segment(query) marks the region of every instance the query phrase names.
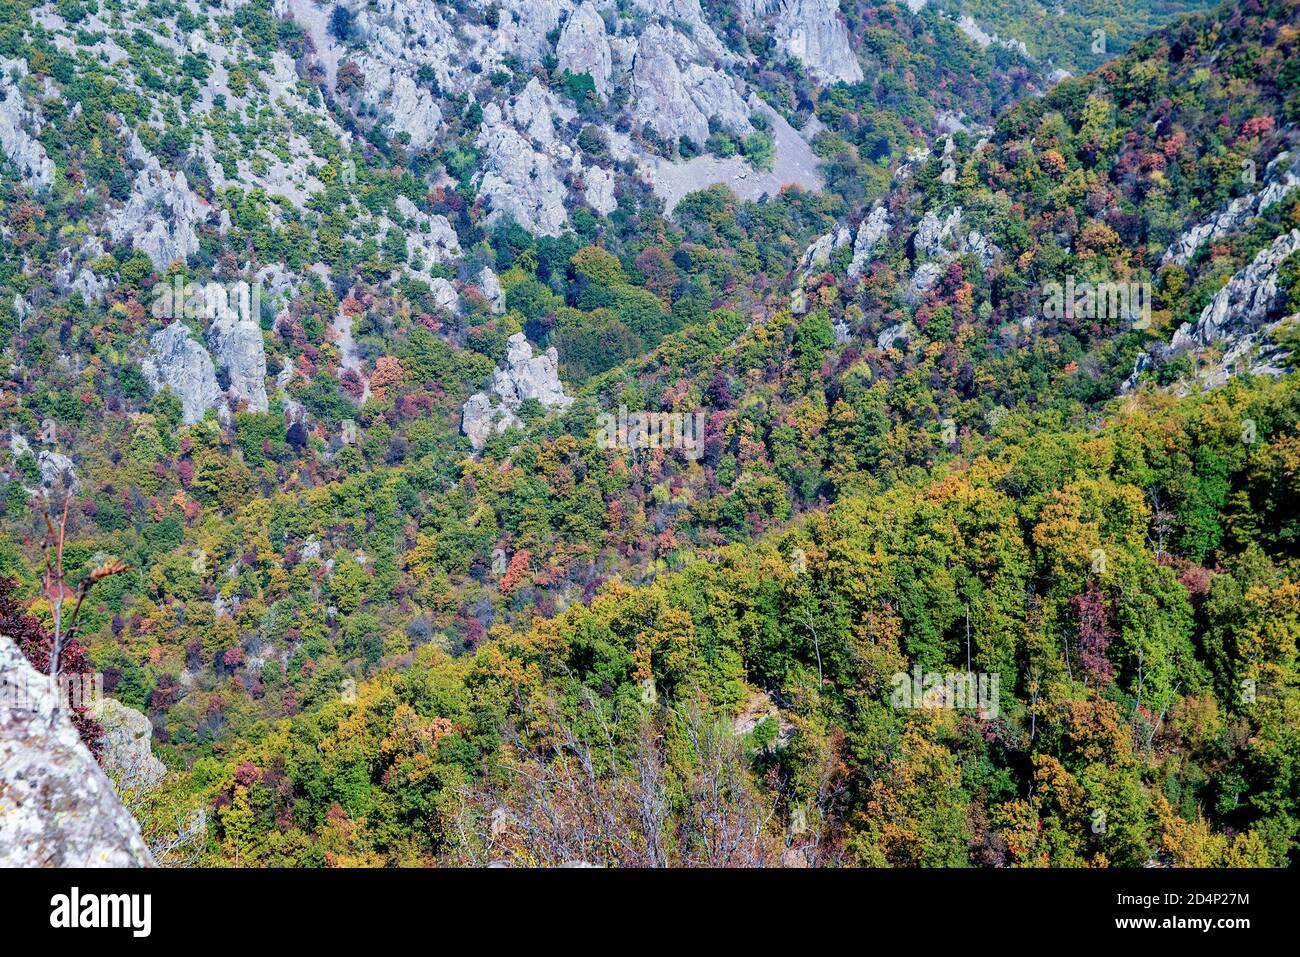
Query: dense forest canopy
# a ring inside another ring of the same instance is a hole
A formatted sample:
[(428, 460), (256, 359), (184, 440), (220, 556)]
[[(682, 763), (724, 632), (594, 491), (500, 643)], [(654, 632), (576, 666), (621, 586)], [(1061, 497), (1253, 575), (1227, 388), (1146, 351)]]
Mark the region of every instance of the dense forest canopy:
[[(1300, 334), (1300, 9), (1293, 0), (1208, 3), (868, 4), (650, 3), (564, 4), (564, 19), (539, 31), (519, 4), (428, 5), (407, 30), (354, 3), (0, 0), (0, 105), (14, 120), (0, 165), (0, 622), (37, 659), (53, 620), (41, 511), (69, 499), (65, 561), (72, 589), (109, 559), (127, 566), (93, 585), (66, 668), (102, 672), (106, 693), (147, 716), (165, 777), (129, 802), (149, 841), (163, 842), (181, 816), (205, 822), (181, 862), (247, 866), (487, 864), (989, 866), (1287, 866), (1299, 840), (1300, 396), (1291, 363)], [(724, 103), (676, 139), (637, 112), (656, 30), (697, 97)], [(822, 56), (782, 38), (787, 9), (824, 7)], [(229, 319), (183, 291), (244, 282), (260, 305)], [(467, 56), (453, 68), (410, 62), (392, 44), (418, 32)], [(749, 194), (748, 178), (789, 176), (802, 156), (818, 180)], [(668, 191), (685, 169), (699, 188)]]

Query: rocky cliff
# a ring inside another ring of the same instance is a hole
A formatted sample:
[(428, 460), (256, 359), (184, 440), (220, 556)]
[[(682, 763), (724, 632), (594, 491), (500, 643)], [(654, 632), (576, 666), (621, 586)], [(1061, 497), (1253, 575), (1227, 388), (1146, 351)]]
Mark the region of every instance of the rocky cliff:
[(545, 410), (562, 409), (571, 404), (574, 399), (564, 394), (558, 375), (558, 355), (553, 347), (535, 357), (531, 345), (521, 332), (508, 339), (506, 361), (494, 371), (489, 392), (475, 393), (464, 405), (462, 415), (462, 430), (469, 438), (475, 450), (481, 449), (491, 435), (504, 433), (511, 426), (521, 426), (522, 422), (516, 414), (526, 400), (535, 399)]
[(0, 636), (0, 867), (131, 867), (154, 866), (137, 824), (118, 799), (109, 779), (79, 738), (63, 710), (51, 719), (55, 698), (47, 678), (37, 673), (9, 637)]

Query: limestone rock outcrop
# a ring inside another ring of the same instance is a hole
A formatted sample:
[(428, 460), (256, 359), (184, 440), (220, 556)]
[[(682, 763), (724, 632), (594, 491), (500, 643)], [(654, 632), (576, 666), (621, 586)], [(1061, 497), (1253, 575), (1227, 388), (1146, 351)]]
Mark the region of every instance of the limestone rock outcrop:
[(848, 227), (841, 225), (835, 230), (821, 236), (808, 246), (801, 258), (800, 268), (806, 276), (826, 268), (833, 253), (850, 242), (852, 235)]
[(1281, 153), (1265, 170), (1265, 187), (1257, 192), (1234, 199), (1214, 216), (1194, 226), (1176, 239), (1165, 252), (1161, 264), (1187, 265), (1199, 249), (1207, 243), (1237, 231), (1252, 218), (1258, 216), (1300, 186), (1300, 154)]
[(208, 333), (216, 363), (227, 371), (229, 379), (229, 395), (236, 400), (245, 402), (251, 411), (266, 412), (269, 406), (265, 384), (267, 367), (262, 331), (259, 324), (251, 317), (245, 317), (232, 310), (228, 310), (210, 325)]
[(585, 197), (587, 202), (594, 210), (602, 215), (607, 215), (617, 209), (617, 200), (615, 196), (615, 183), (613, 174), (609, 171), (597, 166), (587, 167), (583, 174), (585, 185)]
[(151, 748), (152, 726), (146, 715), (107, 696), (100, 701), (94, 715), (105, 731), (101, 743), (104, 769), (118, 784), (119, 794), (126, 788), (139, 795), (155, 789), (166, 773), (166, 767), (153, 753)]
[(35, 137), (44, 124), (38, 112), (26, 106), (22, 91), (10, 75), (24, 76), (28, 73), (25, 61), (0, 58), (0, 149), (16, 169), (23, 184), (33, 190), (47, 189), (53, 184), (55, 168), (40, 142)]
[(586, 73), (591, 76), (597, 93), (606, 100), (611, 92), (612, 55), (603, 19), (591, 0), (585, 0), (570, 15), (561, 32), (556, 47), (556, 56), (560, 68), (574, 74)]
[(191, 336), (188, 328), (182, 322), (173, 322), (151, 336), (149, 352), (142, 362), (142, 372), (155, 393), (169, 386), (181, 401), (185, 424), (192, 424), (202, 419), (207, 410), (216, 406), (221, 397), (222, 392), (216, 378), (214, 363), (206, 348)]
[(1259, 252), (1253, 261), (1238, 271), (1204, 308), (1196, 323), (1184, 323), (1176, 332), (1171, 343), (1171, 351), (1177, 353), (1226, 342), (1230, 345), (1239, 338), (1257, 333), (1260, 326), (1274, 316), (1280, 300), (1279, 267), (1283, 260), (1300, 250), (1300, 229), (1293, 229), (1276, 238), (1270, 245)]
[(225, 221), (216, 215), (213, 208), (190, 190), (184, 173), (164, 171), (158, 160), (144, 148), (136, 134), (132, 133), (128, 150), (131, 159), (142, 166), (133, 181), (131, 194), (125, 206), (111, 214), (106, 223), (107, 232), (114, 243), (131, 242), (135, 248), (146, 253), (159, 271), (163, 272), (173, 262), (184, 262), (199, 249), (198, 227), (212, 220), (222, 232), (226, 227)]
[(699, 51), (693, 42), (673, 29), (655, 23), (648, 26), (638, 40), (632, 68), (632, 102), (633, 118), (638, 127), (651, 127), (668, 146), (677, 146), (683, 136), (698, 147), (703, 147), (710, 134), (710, 119), (729, 132), (740, 135), (752, 132), (746, 101), (728, 76), (698, 62)]
[(520, 425), (521, 421), (516, 414), (525, 400), (534, 399), (547, 411), (569, 406), (574, 399), (564, 394), (558, 374), (558, 355), (553, 346), (541, 355), (534, 356), (532, 347), (523, 333), (516, 333), (508, 339), (506, 361), (494, 371), (489, 391), (476, 393), (465, 403), (462, 412), (462, 431), (469, 437), (474, 450), (480, 450), (492, 434), (501, 434), (512, 426)]
[(892, 227), (888, 211), (884, 206), (876, 206), (860, 224), (854, 240), (853, 257), (847, 269), (848, 277), (854, 278), (861, 274), (870, 260), (870, 255), (878, 242), (886, 236)]
[(118, 798), (110, 780), (81, 741), (64, 708), (52, 715), (58, 696), (46, 677), (37, 673), (9, 637), (0, 635), (0, 867), (153, 867), (153, 860), (135, 821)]
[(801, 61), (812, 76), (824, 84), (861, 82), (864, 76), (851, 45), (847, 29), (840, 17), (837, 0), (784, 0), (773, 26), (778, 48), (784, 53)]
[(459, 257), (462, 251), (456, 232), (444, 215), (429, 215), (422, 211), (408, 197), (399, 195), (396, 201), (397, 211), (414, 226), (403, 231), (409, 249), (416, 253), (425, 270), (432, 265), (448, 263)]
[(11, 455), (16, 459), (27, 453), (33, 454), (40, 471), (40, 488), (31, 488), (25, 489), (31, 496), (52, 491), (73, 490), (77, 488), (79, 483), (74, 464), (67, 455), (48, 449), (33, 450), (25, 437), (15, 432), (11, 437), (9, 445)]
[[(1279, 268), (1282, 262), (1300, 249), (1300, 229), (1292, 229), (1258, 252), (1252, 262), (1238, 270), (1205, 307), (1195, 323), (1185, 323), (1176, 331), (1169, 345), (1157, 344), (1137, 356), (1132, 372), (1121, 386), (1123, 393), (1136, 388), (1142, 373), (1174, 357), (1185, 354), (1199, 356), (1213, 350), (1212, 362), (1197, 362), (1195, 376), (1200, 387), (1212, 388), (1223, 384), (1234, 374), (1245, 371), (1258, 375), (1280, 375), (1285, 373), (1287, 352), (1274, 339), (1274, 334), (1282, 325), (1300, 321), (1300, 315), (1284, 316), (1284, 298), (1279, 282)], [(1178, 391), (1186, 392), (1186, 383), (1178, 386)]]
[(491, 222), (506, 215), (532, 233), (556, 236), (567, 226), (566, 191), (556, 172), (554, 164), (547, 154), (535, 149), (505, 118), (498, 104), (492, 103), (486, 108), (476, 144), (484, 156), (484, 169), (479, 184), (479, 192), (490, 209), (486, 221)]
[(504, 293), (498, 276), (490, 267), (485, 265), (480, 271), (477, 277), (477, 285), (491, 305), (493, 313), (498, 314), (504, 313), (506, 307)]

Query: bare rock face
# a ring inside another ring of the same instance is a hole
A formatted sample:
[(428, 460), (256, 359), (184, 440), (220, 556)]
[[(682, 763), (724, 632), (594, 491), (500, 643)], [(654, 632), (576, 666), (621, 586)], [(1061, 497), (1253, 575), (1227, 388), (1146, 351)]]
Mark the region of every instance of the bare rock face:
[(24, 185), (33, 190), (42, 190), (50, 187), (54, 179), (55, 167), (35, 135), (39, 133), (43, 124), (39, 114), (25, 105), (22, 91), (10, 76), (15, 73), (20, 77), (28, 74), (25, 61), (0, 58), (0, 148), (16, 169)]
[(839, 17), (838, 4), (833, 0), (784, 0), (773, 27), (779, 49), (802, 62), (812, 76), (825, 84), (862, 82), (863, 73), (850, 43), (847, 28)]
[(848, 277), (854, 278), (862, 273), (870, 259), (870, 254), (878, 242), (886, 236), (892, 227), (887, 209), (883, 206), (876, 206), (859, 226), (854, 243), (853, 257), (847, 269)]
[(1238, 338), (1256, 333), (1262, 324), (1273, 317), (1281, 299), (1278, 272), (1280, 264), (1292, 254), (1300, 250), (1300, 228), (1278, 236), (1267, 248), (1260, 251), (1252, 262), (1237, 272), (1206, 306), (1195, 324), (1184, 323), (1175, 334), (1171, 343), (1172, 353), (1177, 353), (1226, 342), (1230, 345)]
[(505, 297), (499, 278), (491, 268), (485, 265), (480, 271), (477, 278), (477, 283), (479, 288), (490, 303), (493, 313), (498, 314), (505, 313)]
[(638, 124), (651, 126), (669, 145), (675, 145), (683, 135), (702, 146), (709, 134), (707, 118), (695, 107), (686, 88), (686, 83), (673, 52), (678, 46), (678, 35), (672, 30), (652, 23), (640, 37), (633, 67), (633, 109)]
[(560, 0), (506, 0), (502, 5), (498, 26), (488, 40), (494, 49), (517, 58), (524, 65), (530, 67), (539, 64), (550, 50), (549, 34), (559, 27), (562, 11), (570, 5)]
[(694, 45), (698, 48), (701, 60), (715, 60), (722, 63), (731, 63), (736, 57), (725, 47), (703, 15), (700, 0), (632, 0), (633, 6), (638, 10), (653, 17), (662, 17), (685, 25)]
[(609, 171), (597, 166), (592, 166), (584, 169), (583, 176), (585, 184), (585, 200), (594, 210), (602, 215), (607, 215), (617, 209), (617, 200), (615, 196), (615, 184), (614, 175)]
[(245, 402), (251, 411), (266, 412), (269, 406), (265, 383), (267, 368), (262, 331), (258, 322), (251, 317), (243, 316), (233, 310), (228, 310), (214, 320), (207, 333), (218, 365), (226, 369), (229, 375), (229, 395), (237, 400)]
[(952, 210), (947, 217), (942, 218), (932, 210), (926, 213), (919, 224), (915, 235), (914, 244), (918, 253), (924, 253), (928, 259), (941, 259), (949, 252), (951, 246), (959, 241), (962, 213), (961, 207)]
[(603, 19), (590, 0), (584, 0), (569, 17), (562, 30), (556, 46), (556, 56), (560, 68), (574, 74), (586, 73), (591, 76), (597, 92), (603, 99), (608, 99), (611, 89), (612, 56)]
[(435, 302), (439, 308), (453, 314), (458, 314), (460, 310), (460, 304), (459, 294), (453, 284), (445, 278), (437, 277), (431, 281), (430, 286)]
[(526, 399), (537, 399), (546, 410), (566, 407), (574, 400), (564, 394), (558, 375), (558, 355), (553, 346), (540, 356), (534, 356), (531, 345), (523, 333), (516, 333), (508, 339), (506, 365), (498, 367), (493, 376), (492, 389), (509, 407), (516, 408)]
[(222, 395), (216, 376), (212, 357), (203, 345), (192, 338), (187, 327), (179, 322), (174, 322), (157, 332), (151, 337), (149, 353), (142, 363), (142, 372), (155, 393), (169, 386), (182, 401), (183, 417), (186, 424), (192, 424), (202, 419), (207, 410), (216, 406)]
[(27, 438), (15, 432), (11, 437), (9, 445), (11, 454), (15, 459), (29, 452), (34, 455), (41, 473), (40, 489), (30, 488), (26, 490), (31, 496), (54, 490), (75, 490), (79, 484), (74, 464), (68, 456), (48, 449), (43, 449), (33, 452)]
[(536, 150), (505, 118), (499, 106), (493, 102), (486, 108), (476, 144), (484, 153), (484, 168), (478, 190), (489, 206), (488, 223), (505, 215), (535, 234), (555, 236), (562, 232), (568, 222), (565, 204), (567, 190), (558, 178), (553, 162), (547, 154)]
[[(1234, 374), (1245, 371), (1258, 375), (1285, 375), (1287, 353), (1274, 339), (1274, 334), (1281, 325), (1300, 320), (1300, 315), (1284, 317), (1283, 300), (1278, 273), (1280, 264), (1300, 249), (1300, 228), (1281, 235), (1258, 253), (1253, 261), (1236, 272), (1205, 307), (1195, 323), (1184, 323), (1175, 333), (1169, 345), (1157, 344), (1137, 357), (1131, 374), (1120, 387), (1124, 393), (1137, 387), (1141, 373), (1173, 357), (1183, 354), (1199, 355), (1213, 349), (1217, 357), (1210, 363), (1198, 363), (1195, 375), (1200, 387), (1212, 388), (1222, 385)], [(1175, 390), (1184, 394), (1188, 387), (1183, 383)]]
[(802, 256), (800, 264), (803, 274), (808, 275), (826, 268), (833, 253), (840, 248), (848, 244), (851, 238), (851, 234), (847, 226), (841, 226), (835, 230), (820, 237), (810, 244)]
[(487, 393), (480, 392), (472, 395), (462, 408), (462, 430), (469, 439), (475, 451), (481, 450), (492, 434), (501, 434), (511, 427), (523, 425), (521, 421), (508, 409), (503, 406), (494, 405), (492, 399)]
[(1260, 191), (1234, 199), (1212, 218), (1191, 228), (1172, 243), (1162, 257), (1162, 264), (1187, 265), (1204, 244), (1237, 231), (1251, 219), (1259, 215), (1300, 186), (1300, 156), (1283, 152), (1270, 163), (1265, 173), (1265, 186)]
[(404, 230), (408, 246), (416, 252), (424, 267), (450, 262), (460, 256), (462, 252), (456, 232), (445, 216), (428, 214), (419, 209), (409, 198), (399, 195), (396, 201), (398, 212), (413, 223), (415, 228)]
[(463, 407), (462, 430), (469, 437), (474, 450), (479, 450), (493, 433), (500, 434), (521, 422), (516, 414), (525, 400), (534, 399), (545, 409), (566, 408), (574, 399), (565, 395), (558, 376), (558, 355), (553, 346), (540, 356), (534, 356), (531, 345), (523, 333), (516, 333), (507, 341), (507, 360), (494, 371), (489, 393), (479, 392), (470, 397)]
[[(108, 234), (116, 244), (130, 239), (135, 248), (146, 253), (161, 273), (173, 262), (184, 262), (199, 249), (198, 226), (207, 222), (214, 212), (208, 204), (191, 191), (183, 173), (164, 171), (156, 158), (143, 147), (137, 135), (132, 133), (128, 152), (132, 159), (143, 167), (136, 175), (130, 196), (125, 206), (110, 216), (106, 224)], [(224, 220), (218, 227), (224, 229)]]
[(129, 789), (136, 793), (145, 793), (156, 788), (166, 773), (166, 767), (151, 751), (152, 726), (147, 716), (112, 698), (103, 698), (95, 711), (95, 719), (106, 729), (102, 742), (103, 766), (106, 772), (119, 782), (119, 789)]
[(740, 136), (753, 132), (745, 99), (726, 75), (696, 62), (701, 53), (694, 43), (671, 28), (652, 23), (639, 37), (632, 69), (632, 108), (634, 120), (638, 127), (649, 126), (670, 146), (676, 146), (684, 136), (699, 148), (708, 140), (711, 117), (723, 128)]
[(9, 638), (0, 635), (0, 751), (0, 867), (149, 867), (155, 864), (136, 823), (115, 794), (112, 783), (79, 738), (64, 709), (50, 719), (57, 698), (46, 677), (39, 675)]
[(961, 207), (955, 207), (946, 217), (942, 217), (932, 210), (927, 212), (918, 225), (913, 241), (917, 256), (925, 255), (926, 260), (917, 266), (909, 283), (908, 296), (914, 300), (934, 286), (950, 263), (960, 254), (973, 254), (985, 269), (1002, 253), (999, 248), (976, 229), (966, 229), (963, 224)]

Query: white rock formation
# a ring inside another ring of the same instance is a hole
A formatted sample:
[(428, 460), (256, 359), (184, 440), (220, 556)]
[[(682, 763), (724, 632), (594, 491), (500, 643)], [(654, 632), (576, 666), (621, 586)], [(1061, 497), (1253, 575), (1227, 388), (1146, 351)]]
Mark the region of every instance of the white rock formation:
[(46, 677), (37, 673), (9, 637), (0, 635), (0, 867), (144, 867), (154, 863), (136, 822), (117, 798), (110, 780), (81, 741), (64, 708), (51, 715), (59, 698)]
[[(107, 233), (116, 244), (130, 240), (134, 247), (146, 253), (161, 273), (173, 262), (184, 262), (199, 249), (198, 226), (217, 218), (213, 208), (191, 191), (183, 173), (164, 171), (157, 159), (144, 148), (136, 134), (132, 132), (128, 149), (129, 156), (143, 167), (133, 181), (131, 194), (125, 206), (110, 215), (106, 223)], [(225, 220), (221, 218), (219, 228), (224, 232)]]
[(942, 218), (932, 210), (926, 212), (917, 228), (914, 243), (917, 253), (924, 253), (927, 258), (938, 259), (945, 255), (953, 243), (957, 242), (962, 219), (962, 211), (960, 207), (955, 207), (946, 218)]
[(119, 794), (127, 791), (140, 795), (156, 788), (166, 773), (165, 765), (154, 755), (151, 748), (152, 726), (146, 715), (123, 704), (115, 699), (106, 697), (100, 701), (94, 716), (106, 731), (102, 741), (103, 769), (117, 782)]
[(251, 411), (266, 412), (269, 406), (265, 383), (267, 369), (262, 331), (258, 322), (251, 317), (245, 317), (232, 310), (228, 310), (210, 325), (207, 335), (217, 364), (227, 370), (229, 377), (229, 395), (237, 400), (245, 402)]
[(588, 204), (601, 215), (607, 215), (617, 209), (617, 200), (615, 196), (615, 182), (613, 173), (599, 166), (591, 166), (583, 170), (583, 178), (585, 185), (585, 198)]
[(1251, 263), (1239, 270), (1205, 307), (1195, 324), (1185, 323), (1177, 330), (1170, 344), (1173, 354), (1197, 349), (1218, 343), (1232, 345), (1243, 336), (1255, 334), (1260, 326), (1273, 316), (1281, 298), (1278, 280), (1278, 268), (1283, 260), (1300, 250), (1300, 229), (1293, 229), (1276, 238), (1269, 246), (1259, 252)]
[(507, 216), (532, 233), (556, 236), (567, 226), (566, 189), (557, 176), (553, 162), (547, 154), (536, 150), (505, 118), (498, 104), (492, 103), (484, 110), (484, 119), (475, 143), (484, 155), (483, 171), (480, 175), (479, 193), (490, 209), (485, 221), (492, 222), (503, 216)]
[(1284, 152), (1274, 159), (1265, 170), (1265, 187), (1257, 192), (1234, 199), (1213, 217), (1191, 228), (1172, 243), (1162, 257), (1162, 264), (1187, 265), (1200, 247), (1207, 243), (1236, 231), (1286, 196), (1300, 185), (1300, 156)]
[(454, 285), (446, 278), (436, 277), (430, 283), (430, 287), (437, 305), (448, 312), (458, 314), (460, 310), (459, 299), (459, 294)]
[(699, 0), (632, 0), (633, 6), (644, 13), (684, 24), (688, 27), (692, 45), (698, 49), (697, 59), (701, 61), (715, 61), (725, 64), (732, 62), (735, 58), (717, 36), (704, 17)]
[(638, 40), (632, 68), (632, 114), (637, 128), (649, 126), (672, 148), (685, 136), (698, 148), (702, 148), (709, 137), (709, 122), (712, 118), (722, 128), (738, 135), (752, 133), (747, 103), (729, 76), (696, 62), (700, 52), (693, 42), (671, 28), (654, 23), (647, 27)]
[(216, 406), (222, 394), (216, 378), (213, 360), (205, 347), (191, 337), (189, 329), (177, 320), (155, 333), (150, 339), (150, 349), (141, 366), (143, 374), (155, 393), (169, 386), (181, 401), (184, 423), (192, 424), (202, 419), (207, 410)]
[(946, 271), (944, 266), (933, 259), (919, 264), (914, 271), (909, 283), (907, 294), (909, 301), (915, 301), (920, 298), (922, 294), (932, 289)]
[(22, 183), (33, 191), (46, 189), (52, 185), (56, 168), (35, 136), (39, 132), (43, 124), (38, 111), (26, 107), (22, 91), (10, 75), (27, 76), (27, 67), (25, 61), (0, 58), (0, 149), (16, 169)]
[(971, 15), (965, 14), (958, 19), (956, 23), (959, 30), (983, 50), (994, 44), (1015, 50), (1025, 57), (1029, 56), (1026, 44), (1020, 40), (1000, 38), (997, 33), (987, 31), (977, 23)]
[(556, 56), (560, 68), (574, 74), (586, 73), (591, 76), (597, 92), (604, 100), (609, 98), (611, 91), (612, 56), (603, 19), (592, 2), (585, 0), (570, 15), (562, 30), (556, 46)]
[(78, 487), (79, 483), (74, 464), (68, 456), (49, 449), (43, 449), (33, 452), (27, 439), (18, 433), (13, 433), (10, 440), (10, 450), (12, 457), (16, 459), (25, 454), (31, 453), (35, 458), (41, 474), (40, 488), (26, 488), (29, 495), (47, 494), (51, 491), (74, 490)]
[(491, 304), (492, 312), (498, 314), (505, 313), (505, 296), (499, 278), (491, 268), (485, 265), (480, 271), (477, 277), (477, 285)]
[(824, 84), (861, 82), (864, 75), (851, 45), (847, 29), (840, 18), (837, 0), (783, 0), (773, 28), (778, 48), (787, 55), (800, 60), (811, 75)]
[(961, 254), (973, 254), (986, 269), (1000, 254), (1000, 249), (976, 229), (965, 229), (962, 219), (962, 207), (956, 207), (945, 217), (940, 217), (933, 209), (927, 212), (918, 225), (913, 241), (917, 256), (925, 256), (925, 261), (918, 264), (909, 283), (908, 295), (913, 301), (933, 286), (946, 270), (948, 264)]
[(870, 255), (876, 244), (888, 234), (892, 226), (887, 209), (883, 205), (874, 207), (869, 215), (860, 223), (854, 242), (853, 257), (847, 269), (847, 274), (851, 279), (861, 274), (870, 260)]
[(824, 270), (827, 266), (833, 253), (850, 242), (851, 233), (848, 227), (841, 225), (837, 229), (818, 238), (808, 246), (800, 260), (800, 267), (805, 276), (817, 271)]
[(463, 407), (462, 430), (469, 438), (474, 449), (479, 451), (493, 433), (501, 434), (511, 427), (522, 424), (516, 413), (527, 399), (536, 399), (546, 411), (567, 407), (574, 400), (564, 394), (558, 375), (558, 355), (554, 347), (535, 357), (531, 345), (523, 333), (516, 333), (508, 339), (506, 361), (494, 371), (489, 393), (479, 392), (470, 397)]
[(414, 228), (403, 231), (409, 248), (418, 255), (426, 271), (430, 265), (448, 263), (461, 256), (462, 250), (455, 230), (445, 216), (426, 214), (405, 196), (399, 196), (396, 201), (397, 210), (405, 218), (414, 224)]

